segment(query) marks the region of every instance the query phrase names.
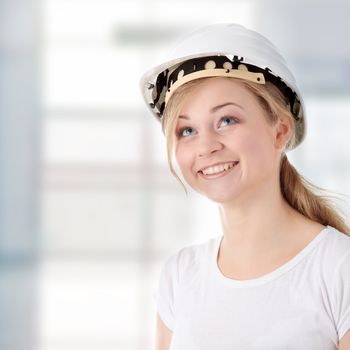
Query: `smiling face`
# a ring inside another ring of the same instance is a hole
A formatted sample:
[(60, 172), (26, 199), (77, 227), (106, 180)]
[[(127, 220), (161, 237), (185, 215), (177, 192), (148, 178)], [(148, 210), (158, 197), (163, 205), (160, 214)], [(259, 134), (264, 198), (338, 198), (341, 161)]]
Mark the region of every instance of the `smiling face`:
[(236, 200), (246, 195), (254, 195), (257, 190), (279, 185), (279, 162), (283, 148), (288, 139), (286, 126), (278, 122), (273, 126), (268, 121), (265, 111), (258, 101), (257, 97), (237, 80), (230, 78), (213, 78), (205, 80), (196, 86), (186, 98), (176, 123), (175, 132), (175, 155), (177, 162), (186, 181), (194, 190), (219, 203), (224, 203)]

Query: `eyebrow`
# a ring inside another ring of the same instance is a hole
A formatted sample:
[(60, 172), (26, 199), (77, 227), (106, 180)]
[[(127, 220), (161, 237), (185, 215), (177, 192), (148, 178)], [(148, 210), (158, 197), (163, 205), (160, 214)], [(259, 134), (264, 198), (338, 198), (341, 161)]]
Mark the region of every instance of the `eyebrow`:
[[(214, 107), (210, 109), (210, 113), (214, 113), (215, 112), (221, 108), (222, 108), (228, 105), (233, 105), (238, 107), (242, 109), (243, 111), (243, 107), (240, 105), (236, 103), (232, 102), (228, 102), (223, 104), (215, 106)], [(187, 116), (185, 115), (181, 115), (177, 118), (186, 119), (191, 119)]]

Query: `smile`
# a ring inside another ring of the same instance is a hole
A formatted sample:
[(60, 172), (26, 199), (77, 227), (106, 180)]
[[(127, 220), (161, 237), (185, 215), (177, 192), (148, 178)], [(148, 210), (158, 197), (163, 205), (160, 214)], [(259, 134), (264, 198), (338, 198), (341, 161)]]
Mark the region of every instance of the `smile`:
[(217, 165), (210, 167), (205, 168), (199, 171), (200, 174), (207, 175), (214, 175), (226, 172), (235, 166), (238, 162), (238, 161), (234, 162), (229, 162)]

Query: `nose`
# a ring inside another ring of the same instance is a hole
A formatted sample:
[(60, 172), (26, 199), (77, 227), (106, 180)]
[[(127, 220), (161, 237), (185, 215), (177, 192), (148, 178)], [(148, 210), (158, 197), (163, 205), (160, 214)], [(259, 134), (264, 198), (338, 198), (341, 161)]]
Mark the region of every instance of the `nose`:
[(198, 152), (197, 150), (198, 157), (202, 157), (209, 156), (214, 153), (222, 149), (223, 145), (218, 138), (218, 136), (211, 133), (205, 133), (207, 134), (202, 134), (200, 138), (197, 147), (198, 145)]

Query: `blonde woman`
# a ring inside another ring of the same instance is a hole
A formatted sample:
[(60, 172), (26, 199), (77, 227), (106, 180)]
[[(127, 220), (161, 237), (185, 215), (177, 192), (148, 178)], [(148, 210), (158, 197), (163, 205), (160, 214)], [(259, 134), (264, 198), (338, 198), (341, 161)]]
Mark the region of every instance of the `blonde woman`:
[(283, 349), (298, 350), (350, 350), (350, 228), (329, 198), (318, 193), (320, 189), (306, 181), (289, 162), (286, 152), (298, 146), (305, 137), (306, 124), (303, 101), (294, 79), (283, 58), (271, 42), (259, 34), (236, 24), (216, 24), (199, 29), (189, 34), (175, 45), (168, 59), (145, 74), (141, 80), (142, 93), (152, 113), (160, 120), (167, 142), (170, 169), (186, 190), (185, 185), (173, 168), (174, 157), (184, 178), (191, 188), (218, 205), (222, 228), (221, 234), (200, 244), (186, 246), (167, 259), (162, 270), (156, 295), (157, 309), (157, 350), (279, 350)]

